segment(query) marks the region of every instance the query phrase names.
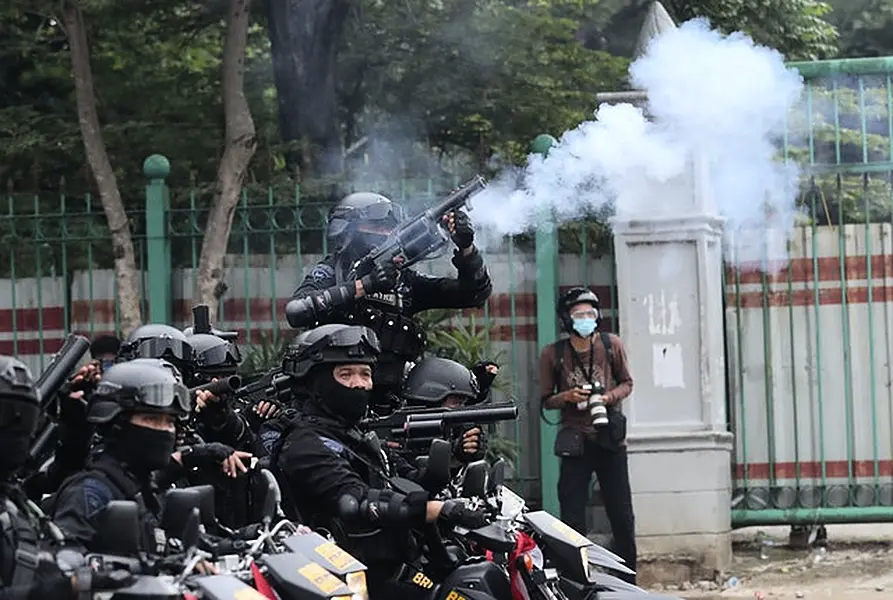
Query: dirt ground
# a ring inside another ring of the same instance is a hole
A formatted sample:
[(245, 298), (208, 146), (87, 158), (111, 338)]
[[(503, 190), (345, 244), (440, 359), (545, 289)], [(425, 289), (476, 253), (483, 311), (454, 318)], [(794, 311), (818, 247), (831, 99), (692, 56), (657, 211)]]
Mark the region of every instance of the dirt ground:
[(828, 526), (828, 544), (824, 549), (794, 550), (787, 547), (788, 527), (774, 527), (736, 531), (733, 536), (735, 552), (733, 566), (721, 577), (722, 582), (697, 582), (685, 589), (652, 590), (653, 592), (704, 600), (765, 600), (833, 598), (837, 600), (879, 600), (883, 598), (893, 598), (893, 524)]

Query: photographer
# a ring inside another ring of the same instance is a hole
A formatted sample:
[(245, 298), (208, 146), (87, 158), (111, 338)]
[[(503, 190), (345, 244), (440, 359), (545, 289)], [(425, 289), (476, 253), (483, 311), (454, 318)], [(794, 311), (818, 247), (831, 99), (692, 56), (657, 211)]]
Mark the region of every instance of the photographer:
[[(586, 534), (586, 507), (591, 487), (591, 478), (594, 471), (598, 479), (605, 508), (611, 526), (616, 553), (623, 558), (630, 569), (636, 569), (635, 531), (626, 448), (626, 419), (619, 404), (632, 392), (633, 382), (628, 369), (626, 352), (621, 339), (615, 335), (598, 331), (600, 304), (597, 296), (587, 288), (574, 287), (562, 296), (558, 304), (558, 316), (563, 327), (569, 334), (569, 338), (561, 339), (543, 349), (540, 360), (541, 399), (543, 409), (561, 410), (561, 424), (556, 438), (554, 452), (561, 459), (558, 491), (562, 521), (581, 533)], [(636, 576), (623, 576), (634, 584)]]

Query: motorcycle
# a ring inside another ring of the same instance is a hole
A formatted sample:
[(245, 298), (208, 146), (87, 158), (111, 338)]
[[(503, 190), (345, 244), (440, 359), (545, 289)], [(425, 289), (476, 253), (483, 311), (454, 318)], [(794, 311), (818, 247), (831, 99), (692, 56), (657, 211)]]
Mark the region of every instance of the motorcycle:
[(168, 535), (167, 552), (159, 557), (139, 552), (138, 526), (139, 518), (138, 505), (131, 501), (113, 501), (102, 512), (100, 530), (107, 533), (108, 553), (83, 555), (63, 549), (56, 558), (63, 570), (87, 581), (94, 572), (115, 573), (123, 583), (118, 589), (92, 593), (95, 600), (165, 599), (206, 600), (247, 600), (251, 598), (286, 600), (368, 600), (364, 564), (319, 534), (285, 519), (274, 520), (280, 515), (278, 485), (267, 471), (269, 486), (262, 523), (235, 531), (226, 530), (213, 517), (213, 490), (209, 485), (169, 490), (164, 499), (160, 525)]
[(671, 597), (654, 595), (606, 571), (634, 574), (624, 563), (622, 558), (595, 543), (545, 511), (530, 511), (522, 498), (504, 484), (506, 463), (500, 458), (490, 468), (484, 460), (467, 465), (444, 491), (444, 496), (466, 498), (474, 507), (486, 509), (493, 517), (493, 523), (483, 528), (471, 531), (456, 531), (455, 540), (469, 552), (484, 551), (489, 558), (505, 564), (518, 598), (531, 598), (579, 600), (593, 599), (632, 600), (647, 594), (652, 600)]

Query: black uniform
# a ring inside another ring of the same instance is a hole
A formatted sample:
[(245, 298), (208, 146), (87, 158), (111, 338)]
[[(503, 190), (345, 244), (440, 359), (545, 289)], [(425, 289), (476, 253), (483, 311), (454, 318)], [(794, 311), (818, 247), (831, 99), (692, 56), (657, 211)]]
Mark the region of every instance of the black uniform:
[(386, 406), (396, 404), (392, 396), (398, 393), (406, 362), (419, 359), (425, 345), (425, 334), (413, 319), (413, 315), (429, 309), (481, 308), (492, 292), (492, 283), (481, 256), (473, 245), (474, 231), (466, 213), (459, 211), (453, 213), (454, 229), (452, 236), (457, 248), (452, 261), (458, 272), (456, 278), (432, 277), (408, 268), (401, 271), (398, 278), (394, 264), (374, 265), (372, 271), (361, 278), (365, 295), (356, 299), (356, 279), (350, 274), (356, 264), (387, 238), (387, 233), (397, 226), (396, 209), (386, 197), (370, 193), (354, 193), (345, 198), (330, 212), (327, 236), (334, 253), (315, 266), (296, 290), (286, 309), (287, 322), (296, 329), (334, 323), (366, 326), (376, 333), (382, 350), (375, 372), (375, 404)]
[(97, 388), (88, 401), (88, 421), (96, 426), (102, 438), (102, 448), (86, 470), (70, 477), (47, 503), (48, 512), (65, 534), (70, 544), (80, 549), (95, 552), (107, 551), (109, 542), (101, 525), (104, 510), (112, 500), (129, 500), (137, 502), (140, 509), (140, 546), (143, 551), (155, 552), (164, 547), (164, 538), (157, 526), (160, 509), (152, 478), (153, 472), (169, 466), (176, 441), (175, 431), (145, 426), (132, 421), (134, 414), (164, 414), (181, 419), (188, 415), (190, 406), (189, 393), (175, 367), (165, 360), (141, 358), (115, 365), (107, 370)]
[(47, 540), (47, 531), (40, 521), (41, 514), (28, 501), (24, 492), (15, 482), (13, 475), (27, 460), (30, 438), (36, 428), (40, 408), (38, 395), (29, 371), (23, 363), (10, 357), (0, 355), (0, 600), (27, 600), (41, 598), (76, 598), (71, 579), (64, 575), (42, 548)]
[(103, 452), (99, 457), (93, 460), (86, 470), (69, 478), (49, 501), (47, 511), (66, 536), (66, 543), (83, 550), (100, 553), (108, 550), (108, 541), (101, 527), (103, 510), (114, 500), (134, 500), (139, 505), (141, 550), (152, 552), (162, 551), (165, 542), (164, 535), (158, 527), (160, 508), (155, 491), (147, 472), (142, 477), (133, 473), (122, 460), (107, 452)]
[[(402, 271), (400, 285), (389, 293), (376, 292), (328, 312), (317, 314), (317, 321), (301, 323), (296, 326), (310, 326), (332, 323), (365, 325), (376, 332), (382, 344), (382, 355), (375, 372), (377, 389), (387, 386), (394, 393), (402, 380), (405, 362), (419, 359), (425, 347), (425, 334), (412, 317), (419, 312), (431, 309), (456, 309), (481, 307), (492, 293), (492, 283), (480, 253), (475, 250), (468, 257), (457, 253), (452, 260), (458, 271), (458, 278), (434, 277), (409, 269)], [(303, 299), (340, 285), (345, 281), (347, 266), (339, 263), (335, 256), (328, 256), (315, 267), (293, 294), (293, 298)]]
[[(302, 334), (293, 345), (293, 363), (290, 370), (295, 378), (306, 378), (310, 393), (297, 416), (276, 433), (270, 464), (280, 481), (285, 499), (305, 522), (331, 531), (337, 542), (369, 567), (367, 574), (370, 596), (374, 598), (409, 596), (413, 590), (403, 589), (393, 581), (399, 566), (416, 558), (411, 530), (425, 525), (428, 506), (428, 494), (420, 489), (399, 488), (390, 478), (397, 476), (411, 478), (418, 474), (406, 463), (398, 459), (393, 464), (374, 434), (364, 434), (357, 429), (371, 398), (371, 381), (366, 380), (363, 386), (349, 387), (336, 378), (334, 369), (339, 366), (373, 365), (380, 349), (373, 331), (363, 327), (326, 325)], [(440, 512), (442, 519), (454, 522), (474, 520), (475, 526), (482, 526), (482, 514), (466, 512), (460, 503), (449, 501)]]

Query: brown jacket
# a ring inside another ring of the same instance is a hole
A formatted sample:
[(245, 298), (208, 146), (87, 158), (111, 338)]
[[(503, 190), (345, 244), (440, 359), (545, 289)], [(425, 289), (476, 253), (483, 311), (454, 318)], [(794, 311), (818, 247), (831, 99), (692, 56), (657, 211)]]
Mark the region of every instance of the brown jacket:
[[(595, 432), (588, 411), (579, 409), (573, 404), (563, 403), (555, 397), (559, 393), (585, 383), (585, 376), (573, 356), (573, 350), (568, 340), (562, 343), (565, 350), (561, 372), (556, 382), (555, 373), (556, 366), (555, 353), (556, 344), (550, 344), (543, 349), (540, 359), (540, 396), (545, 409), (561, 409), (561, 424), (584, 430), (587, 434)], [(604, 396), (606, 403), (617, 408), (622, 400), (629, 396), (633, 388), (633, 380), (628, 369), (628, 360), (623, 342), (617, 335), (609, 334), (613, 352), (613, 366), (608, 364), (607, 351), (602, 343), (600, 332), (595, 332), (591, 347), (594, 353), (592, 361), (594, 378), (601, 382), (607, 391)], [(590, 350), (577, 353), (581, 362), (587, 370), (590, 360)]]

